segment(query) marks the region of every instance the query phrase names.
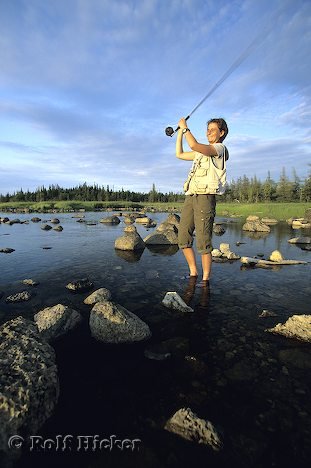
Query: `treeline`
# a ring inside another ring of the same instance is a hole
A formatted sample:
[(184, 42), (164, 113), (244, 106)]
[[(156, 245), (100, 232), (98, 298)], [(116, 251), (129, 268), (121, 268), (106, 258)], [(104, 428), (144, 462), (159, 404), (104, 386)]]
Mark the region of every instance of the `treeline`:
[[(90, 186), (85, 183), (72, 188), (63, 188), (58, 185), (51, 185), (47, 188), (43, 186), (39, 187), (33, 192), (20, 190), (12, 194), (0, 195), (0, 202), (34, 202), (57, 201), (96, 201), (100, 202), (111, 201), (144, 202), (154, 203), (155, 202), (180, 202), (184, 200), (184, 194), (171, 192), (167, 193), (158, 192), (154, 183), (149, 193), (135, 192), (123, 189), (119, 190), (115, 190), (107, 185), (107, 187), (95, 185)], [(283, 168), (279, 181), (274, 181), (271, 177), (269, 172), (265, 181), (260, 181), (256, 177), (250, 178), (246, 177), (245, 175), (230, 183), (226, 192), (221, 198), (223, 201), (230, 202), (252, 203), (263, 202), (307, 202), (311, 201), (311, 170), (308, 177), (304, 181), (300, 180), (294, 170), (292, 179), (288, 178)]]

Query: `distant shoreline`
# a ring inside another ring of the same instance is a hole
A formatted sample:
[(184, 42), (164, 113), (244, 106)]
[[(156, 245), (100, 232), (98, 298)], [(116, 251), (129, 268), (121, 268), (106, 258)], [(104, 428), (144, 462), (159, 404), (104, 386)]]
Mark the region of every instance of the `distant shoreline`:
[[(0, 211), (4, 213), (56, 213), (102, 211), (118, 211), (122, 212), (131, 211), (156, 212), (180, 212), (182, 207), (182, 202), (172, 202), (164, 203), (111, 201), (107, 202), (89, 201), (65, 201), (29, 202), (14, 202), (0, 203)], [(304, 202), (300, 203), (296, 202), (291, 203), (287, 202), (251, 203), (232, 203), (217, 201), (217, 216), (230, 217), (246, 217), (249, 215), (256, 215), (260, 217), (270, 217), (279, 220), (285, 220), (291, 218), (303, 218), (307, 209), (311, 207), (310, 203)]]

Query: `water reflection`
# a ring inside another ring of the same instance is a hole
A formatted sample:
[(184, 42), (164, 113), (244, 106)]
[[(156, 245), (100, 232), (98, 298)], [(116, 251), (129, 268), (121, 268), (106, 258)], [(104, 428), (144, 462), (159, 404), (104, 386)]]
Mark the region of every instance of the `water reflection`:
[(244, 231), (244, 235), (249, 238), (253, 240), (259, 240), (264, 239), (268, 237), (270, 233), (266, 232), (258, 232)]
[(177, 253), (179, 249), (177, 245), (148, 245), (146, 246), (151, 253), (163, 255), (171, 256)]
[[(198, 278), (194, 276), (190, 276), (187, 284), (181, 296), (185, 303), (193, 308), (195, 312), (203, 312), (208, 313), (209, 309), (210, 295), (210, 286), (208, 281), (204, 281), (198, 282)], [(198, 289), (200, 289), (199, 301), (194, 304), (192, 304), (194, 298), (196, 294), (195, 294)]]
[(143, 249), (138, 251), (125, 251), (117, 249), (115, 249), (115, 254), (120, 258), (126, 261), (131, 263), (138, 262), (140, 259), (144, 251)]

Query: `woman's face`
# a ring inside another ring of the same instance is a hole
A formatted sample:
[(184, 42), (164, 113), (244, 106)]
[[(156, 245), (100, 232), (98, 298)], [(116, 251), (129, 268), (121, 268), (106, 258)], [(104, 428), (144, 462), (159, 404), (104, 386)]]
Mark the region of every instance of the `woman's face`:
[(210, 144), (212, 144), (218, 142), (220, 138), (224, 135), (224, 131), (220, 131), (217, 124), (218, 123), (212, 122), (208, 125), (207, 132), (207, 137)]

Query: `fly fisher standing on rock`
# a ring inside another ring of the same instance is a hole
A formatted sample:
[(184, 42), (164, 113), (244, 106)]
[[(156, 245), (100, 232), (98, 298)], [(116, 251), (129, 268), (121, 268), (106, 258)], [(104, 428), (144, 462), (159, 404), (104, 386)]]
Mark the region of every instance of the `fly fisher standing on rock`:
[[(216, 211), (216, 194), (222, 195), (225, 191), (226, 181), (226, 162), (230, 156), (223, 142), (228, 133), (228, 128), (224, 119), (216, 118), (208, 121), (206, 133), (209, 145), (198, 143), (188, 127), (185, 118), (181, 118), (179, 122), (179, 128), (176, 143), (176, 158), (194, 161), (184, 186), (185, 200), (182, 210), (178, 234), (178, 244), (184, 255), (188, 264), (191, 278), (198, 278), (198, 273), (195, 253), (193, 249), (193, 233), (196, 232), (196, 249), (201, 256), (203, 273), (202, 285), (208, 285), (211, 273), (212, 259), (211, 253), (212, 249), (212, 232), (214, 219)], [(192, 150), (185, 153), (183, 149), (183, 137)]]

